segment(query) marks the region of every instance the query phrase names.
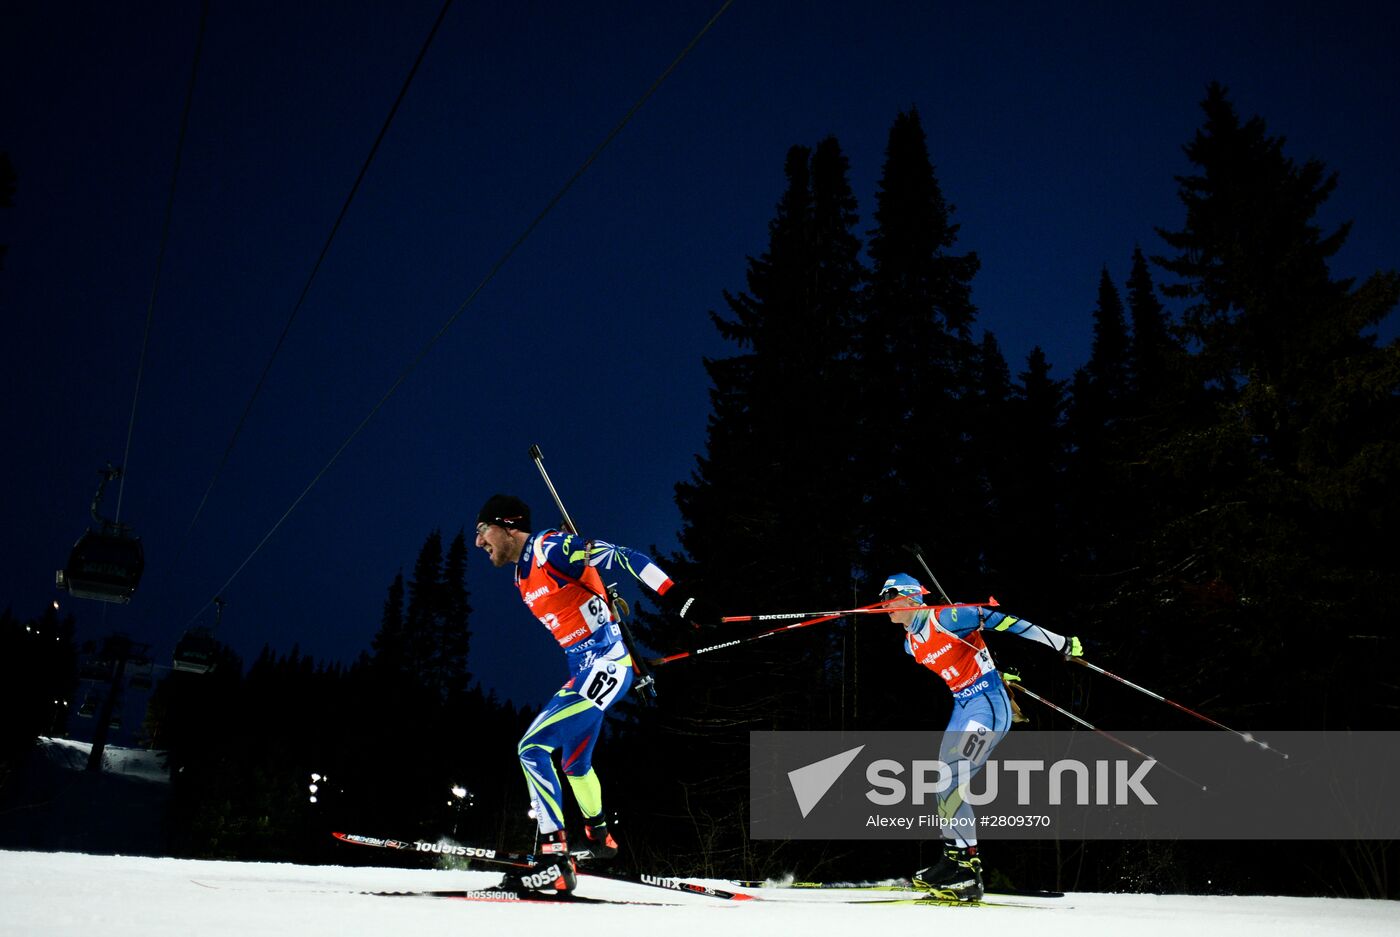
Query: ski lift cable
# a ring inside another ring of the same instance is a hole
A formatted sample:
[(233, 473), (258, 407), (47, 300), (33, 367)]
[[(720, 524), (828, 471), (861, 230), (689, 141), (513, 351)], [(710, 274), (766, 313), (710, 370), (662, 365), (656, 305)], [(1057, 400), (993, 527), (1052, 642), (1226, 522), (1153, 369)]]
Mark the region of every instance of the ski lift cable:
[[(620, 133), (636, 114), (704, 37), (735, 0), (725, 0), (719, 8), (638, 99), (618, 122), (488, 270), (486, 274), (396, 378), (387, 390), (312, 479), (217, 591), (215, 595), (222, 595), (340, 457), (491, 281)], [(213, 603), (212, 597), (190, 618), (191, 625)]]
[(284, 343), (309, 293), (358, 192), (396, 115), (454, 0), (444, 0), (440, 12), (409, 71), (351, 187), (318, 255), (246, 404), (222, 455), (196, 508), (174, 557), (172, 564), (180, 559), (190, 539), (196, 524), (219, 478), (226, 466)]
[(126, 436), (114, 518), (114, 522), (119, 524), (127, 474), (125, 469), (129, 462), (142, 380), (163, 264), (168, 245), (179, 175), (207, 24), (210, 0), (203, 0), (194, 52), (176, 146), (152, 284), (148, 304)]

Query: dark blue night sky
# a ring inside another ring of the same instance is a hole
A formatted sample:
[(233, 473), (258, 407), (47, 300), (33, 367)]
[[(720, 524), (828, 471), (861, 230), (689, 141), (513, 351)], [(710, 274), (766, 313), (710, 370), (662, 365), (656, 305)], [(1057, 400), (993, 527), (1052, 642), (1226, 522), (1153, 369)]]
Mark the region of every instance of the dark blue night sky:
[[(370, 645), (389, 583), (435, 526), (450, 540), (495, 490), (521, 494), (545, 523), (556, 518), (526, 450), (536, 442), (582, 531), (637, 547), (673, 548), (680, 521), (671, 494), (703, 447), (709, 388), (700, 358), (729, 354), (705, 315), (743, 287), (746, 256), (763, 252), (787, 148), (836, 135), (848, 156), (866, 231), (887, 132), (896, 113), (916, 105), (965, 249), (983, 260), (973, 288), (981, 327), (995, 331), (1015, 373), (1038, 343), (1063, 379), (1086, 359), (1100, 267), (1122, 285), (1134, 245), (1161, 252), (1154, 229), (1181, 226), (1175, 185), (1208, 81), (1224, 82), (1242, 116), (1261, 115), (1295, 159), (1321, 158), (1341, 179), (1320, 220), (1355, 225), (1333, 272), (1357, 276), (1400, 263), (1394, 167), (1400, 164), (1395, 13), (1371, 3), (1112, 4), (778, 3), (738, 0), (482, 292), (227, 589), (222, 637), (249, 660), (265, 645), (347, 662)], [(123, 609), (63, 598), (85, 638), (124, 629), (167, 659), (176, 638), (194, 621), (213, 622), (207, 604), (543, 207), (716, 10), (721, 2), (454, 4), (387, 135), (197, 524), (185, 533), (356, 175), (441, 7), (440, 2), (212, 2), (154, 316), (120, 515), (144, 537), (149, 567), (135, 602)], [(99, 466), (121, 461), (179, 129), (200, 18), (199, 2), (55, 3), (21, 0), (0, 14), (0, 142), (19, 174), (15, 208), (0, 210), (0, 242), (11, 245), (0, 278), (4, 535), (0, 540), (0, 606), (30, 618), (55, 598), (51, 579), (84, 525)], [(525, 704), (541, 701), (564, 677), (562, 658), (498, 572), (474, 554), (468, 582), (475, 608), (472, 670), (486, 686)]]

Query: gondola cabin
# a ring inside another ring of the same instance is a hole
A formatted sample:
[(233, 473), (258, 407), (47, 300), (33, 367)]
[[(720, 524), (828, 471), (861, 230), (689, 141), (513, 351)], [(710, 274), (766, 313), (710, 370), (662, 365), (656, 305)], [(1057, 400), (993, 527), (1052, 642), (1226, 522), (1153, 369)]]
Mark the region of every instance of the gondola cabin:
[(129, 602), (140, 581), (145, 564), (143, 547), (139, 538), (119, 529), (98, 530), (88, 529), (73, 547), (66, 567), (55, 574), (56, 585), (75, 597), (124, 604)]
[(214, 669), (219, 645), (211, 632), (206, 628), (197, 627), (187, 631), (177, 643), (173, 657), (173, 670), (203, 674)]

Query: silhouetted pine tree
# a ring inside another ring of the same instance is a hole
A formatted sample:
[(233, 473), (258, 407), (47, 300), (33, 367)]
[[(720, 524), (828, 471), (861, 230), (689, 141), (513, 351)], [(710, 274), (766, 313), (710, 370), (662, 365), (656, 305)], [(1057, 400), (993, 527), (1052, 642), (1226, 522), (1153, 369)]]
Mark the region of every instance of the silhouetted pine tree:
[(466, 664), (470, 643), (470, 601), (466, 584), (467, 546), (462, 530), (455, 537), (444, 560), (440, 531), (434, 530), (426, 537), (417, 559), (411, 580), (405, 585), (401, 572), (391, 584), (379, 630), (374, 639), (375, 665), (385, 675), (396, 674), (405, 680), (438, 695), (442, 699), (465, 692), (471, 680)]
[(409, 658), (408, 641), (404, 616), (405, 585), (402, 571), (398, 571), (390, 586), (382, 611), (380, 628), (372, 640), (375, 666), (387, 673), (401, 673), (407, 669)]
[[(1324, 235), (1314, 218), (1338, 182), (1319, 160), (1294, 163), (1258, 117), (1241, 122), (1223, 87), (1212, 83), (1202, 104), (1206, 121), (1185, 151), (1196, 172), (1177, 178), (1186, 214), (1182, 230), (1158, 232), (1177, 254), (1158, 261), (1178, 278), (1163, 293), (1189, 301), (1183, 320), (1207, 400), (1164, 455), (1169, 478), (1196, 489), (1199, 503), (1173, 520), (1157, 569), (1177, 582), (1182, 605), (1225, 647), (1252, 660), (1249, 677), (1218, 687), (1235, 711), (1306, 725), (1324, 717), (1354, 726), (1370, 717), (1366, 707), (1325, 705), (1334, 688), (1351, 684), (1359, 650), (1345, 627), (1317, 647), (1317, 656), (1301, 668), (1291, 649), (1322, 625), (1395, 614), (1400, 593), (1395, 572), (1358, 559), (1377, 555), (1397, 518), (1393, 491), (1400, 463), (1400, 351), (1394, 343), (1379, 349), (1368, 331), (1391, 312), (1400, 294), (1400, 280), (1393, 271), (1373, 275), (1359, 287), (1330, 275), (1328, 263), (1347, 238), (1348, 223)], [(1278, 706), (1277, 681), (1290, 681), (1290, 708)]]
[(470, 594), (466, 586), (468, 552), (464, 532), (460, 530), (449, 545), (444, 561), (442, 581), (436, 618), (436, 639), (430, 661), (433, 674), (432, 680), (446, 700), (465, 693), (470, 683), (471, 675), (467, 665), (470, 647)]
[(466, 541), (462, 531), (453, 539), (444, 561), (440, 531), (434, 529), (426, 536), (407, 584), (400, 573), (389, 587), (379, 631), (374, 640), (375, 655), (369, 668), (357, 668), (350, 675), (364, 703), (356, 704), (363, 738), (373, 741), (352, 759), (348, 769), (359, 792), (355, 810), (377, 814), (380, 823), (433, 835), (442, 818), (436, 808), (454, 782), (452, 764), (459, 754), (458, 748), (444, 745), (463, 726), (491, 716), (478, 694), (474, 711), (468, 698), (469, 596), (466, 587)]
[[(767, 250), (749, 260), (746, 291), (724, 294), (729, 316), (710, 313), (717, 330), (738, 347), (736, 355), (704, 362), (713, 384), (706, 447), (690, 480), (677, 485), (683, 554), (660, 559), (678, 581), (704, 587), (727, 614), (784, 610), (848, 599), (858, 546), (851, 533), (859, 510), (850, 372), (858, 291), (864, 275), (855, 234), (856, 204), (847, 179), (848, 163), (835, 138), (827, 138), (814, 148), (792, 147), (785, 161), (786, 187), (770, 224)], [(768, 849), (745, 838), (746, 763), (736, 740), (746, 729), (818, 727), (839, 724), (843, 697), (841, 639), (829, 628), (815, 627), (777, 642), (671, 665), (659, 673), (658, 717), (666, 729), (647, 757), (693, 766), (678, 783), (624, 794), (619, 802), (650, 799), (649, 821), (666, 824), (672, 859), (692, 855), (712, 869), (749, 867), (746, 851)], [(657, 648), (693, 646), (707, 639), (669, 616), (650, 616), (643, 631)], [(810, 545), (798, 562), (774, 563), (771, 558), (791, 553), (795, 541)]]
[(1157, 297), (1148, 262), (1140, 247), (1134, 247), (1130, 274), (1127, 283), (1128, 306), (1131, 323), (1131, 335), (1129, 351), (1130, 395), (1130, 410), (1137, 421), (1150, 420), (1155, 414), (1158, 422), (1168, 417), (1162, 411), (1185, 403), (1185, 349), (1172, 333), (1170, 320), (1163, 305)]
[[(983, 336), (976, 358), (976, 372), (964, 405), (967, 415), (967, 434), (969, 449), (978, 455), (972, 462), (976, 470), (975, 480), (976, 488), (968, 491), (967, 496), (976, 500), (976, 513), (989, 525), (997, 525), (1003, 518), (1001, 494), (1015, 478), (1015, 440), (1007, 435), (1013, 387), (1009, 367), (994, 334), (988, 330)], [(983, 581), (995, 581), (1002, 572), (1003, 558), (998, 542), (979, 543), (982, 554), (980, 569)]]
[(1093, 336), (1090, 356), (1084, 367), (1076, 372), (1071, 387), (1068, 421), (1072, 451), (1069, 477), (1071, 526), (1066, 532), (1080, 572), (1078, 587), (1082, 594), (1104, 596), (1122, 583), (1130, 561), (1123, 547), (1137, 524), (1125, 497), (1124, 462), (1130, 457), (1123, 423), (1129, 407), (1129, 340), (1123, 303), (1105, 266), (1101, 270), (1093, 316)]
[(434, 529), (425, 539), (414, 566), (412, 577), (407, 584), (407, 602), (404, 622), (407, 644), (409, 673), (416, 679), (421, 680), (429, 673), (439, 630), (438, 615), (441, 604), (443, 555), (440, 531)]
[(1129, 392), (1129, 339), (1122, 301), (1105, 266), (1101, 271), (1097, 302), (1093, 316), (1093, 336), (1090, 356), (1086, 366), (1102, 418), (1111, 421), (1120, 420)]
[[(724, 295), (733, 318), (710, 314), (720, 333), (740, 346), (737, 356), (705, 361), (713, 384), (706, 450), (691, 481), (676, 486), (685, 526), (680, 537), (686, 555), (668, 561), (688, 579), (699, 575), (722, 590), (726, 605), (760, 611), (848, 592), (854, 550), (848, 535), (857, 503), (851, 491), (849, 364), (852, 324), (862, 270), (858, 262), (859, 243), (851, 233), (856, 209), (846, 178), (847, 162), (834, 139), (827, 139), (813, 151), (794, 146), (785, 165), (788, 185), (771, 224), (769, 250), (749, 263), (748, 292)], [(762, 551), (785, 541), (799, 531), (806, 537), (831, 538), (830, 547), (810, 556), (803, 569), (775, 569), (762, 561)], [(736, 539), (751, 546), (734, 550)]]
[(686, 525), (680, 539), (690, 561), (737, 600), (783, 604), (800, 597), (810, 602), (814, 589), (845, 589), (849, 582), (849, 545), (836, 544), (831, 552), (814, 558), (816, 569), (775, 572), (758, 561), (755, 550), (732, 550), (735, 536), (759, 545), (790, 536), (796, 524), (810, 535), (846, 533), (853, 512), (843, 479), (849, 477), (849, 351), (858, 289), (863, 272), (858, 259), (859, 243), (854, 236), (855, 204), (846, 179), (847, 162), (834, 138), (815, 148), (795, 147), (787, 154), (787, 188), (770, 225), (768, 251), (750, 260), (746, 293), (724, 295), (732, 318), (710, 315), (721, 335), (739, 345), (739, 355), (705, 362), (713, 384), (707, 444), (692, 481), (678, 486), (677, 497)]
[[(866, 503), (859, 530), (862, 540), (858, 605), (871, 602), (885, 576), (900, 570), (928, 579), (904, 545), (917, 542), (942, 583), (956, 597), (971, 596), (984, 587), (985, 558), (962, 539), (927, 536), (974, 519), (986, 522), (995, 493), (974, 452), (985, 438), (999, 389), (984, 382), (1005, 384), (999, 352), (983, 357), (971, 336), (977, 308), (971, 303), (971, 282), (981, 263), (974, 253), (955, 253), (959, 229), (934, 170), (918, 111), (896, 116), (888, 133), (868, 249), (871, 269), (858, 336), (859, 376), (852, 387), (860, 400), (861, 489)], [(859, 727), (935, 730), (945, 722), (951, 699), (942, 686), (903, 652), (901, 629), (882, 616), (869, 616), (847, 626), (857, 666), (850, 682)]]
[[(1172, 478), (1162, 467), (1170, 463), (1167, 453), (1184, 428), (1197, 425), (1197, 415), (1204, 404), (1203, 391), (1185, 348), (1157, 295), (1147, 261), (1140, 248), (1135, 247), (1127, 287), (1132, 330), (1129, 345), (1128, 385), (1115, 435), (1118, 454), (1111, 469), (1115, 491), (1130, 526), (1120, 532), (1118, 548), (1123, 565), (1131, 565), (1134, 571), (1119, 583), (1111, 599), (1111, 611), (1119, 621), (1149, 622), (1155, 620), (1173, 599), (1174, 591), (1164, 591), (1152, 570), (1163, 528), (1198, 505), (1198, 491)], [(1120, 652), (1139, 653), (1142, 643), (1134, 630), (1116, 629), (1112, 638), (1099, 646), (1099, 653), (1111, 657)]]
[[(956, 208), (946, 200), (933, 168), (917, 109), (897, 116), (889, 132), (868, 250), (872, 266), (859, 338), (861, 377), (854, 386), (863, 398), (861, 448), (867, 466), (879, 468), (867, 477), (865, 524), (871, 579), (912, 563), (899, 547), (934, 525), (955, 525), (978, 514), (976, 462), (966, 443), (975, 406), (963, 406), (978, 376), (977, 349), (970, 336), (977, 309), (971, 301), (971, 282), (981, 264), (975, 253), (955, 254), (959, 227), (951, 219)], [(970, 587), (979, 558), (965, 555), (960, 545), (930, 542), (928, 560), (953, 591)]]

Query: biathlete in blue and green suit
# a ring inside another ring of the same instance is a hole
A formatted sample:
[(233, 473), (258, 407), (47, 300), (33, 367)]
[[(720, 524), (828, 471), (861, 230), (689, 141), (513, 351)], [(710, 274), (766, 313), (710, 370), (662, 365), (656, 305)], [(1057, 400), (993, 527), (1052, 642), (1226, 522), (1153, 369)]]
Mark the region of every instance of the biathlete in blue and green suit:
[(1051, 648), (1067, 658), (1083, 655), (1080, 639), (1062, 635), (986, 606), (926, 606), (923, 586), (909, 574), (897, 573), (885, 580), (880, 595), (892, 620), (905, 628), (904, 650), (945, 682), (953, 696), (953, 713), (941, 739), (939, 759), (951, 768), (951, 784), (940, 794), (938, 807), (944, 841), (942, 854), (934, 865), (913, 874), (914, 883), (942, 897), (974, 901), (982, 898), (981, 861), (977, 854), (976, 819), (970, 805), (962, 799), (961, 788), (984, 767), (993, 749), (1011, 728), (1012, 707), (1003, 682), (983, 638), (983, 631), (995, 631), (1016, 635)]
[(523, 601), (565, 651), (570, 678), (531, 724), (519, 743), (519, 753), (541, 839), (539, 864), (529, 871), (506, 876), (503, 886), (570, 891), (576, 884), (576, 871), (566, 842), (562, 786), (552, 758), (558, 752), (560, 765), (584, 817), (584, 832), (590, 849), (597, 858), (611, 858), (619, 850), (603, 813), (601, 787), (591, 760), (606, 711), (626, 694), (633, 681), (633, 663), (600, 572), (621, 569), (669, 601), (681, 617), (697, 626), (719, 622), (705, 602), (676, 588), (674, 583), (647, 555), (632, 549), (555, 530), (532, 532), (529, 507), (517, 497), (496, 494), (485, 503), (478, 517), (475, 543), (496, 567), (514, 566), (515, 580)]

